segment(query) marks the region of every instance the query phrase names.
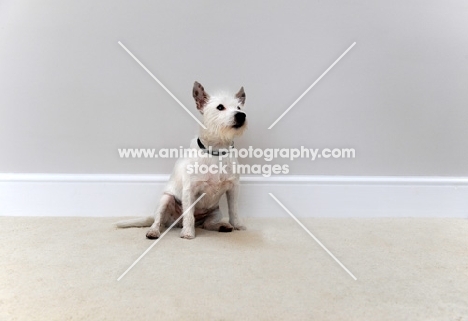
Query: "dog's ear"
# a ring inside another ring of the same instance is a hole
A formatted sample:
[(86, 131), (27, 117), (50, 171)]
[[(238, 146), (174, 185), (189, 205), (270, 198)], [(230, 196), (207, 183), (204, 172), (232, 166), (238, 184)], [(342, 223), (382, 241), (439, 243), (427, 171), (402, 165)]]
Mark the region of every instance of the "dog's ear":
[(198, 110), (203, 114), (204, 105), (205, 106), (209, 99), (209, 95), (205, 92), (204, 88), (201, 84), (196, 81), (195, 80), (192, 93), (196, 103)]
[(246, 97), (244, 90), (244, 89), (242, 86), (241, 88), (238, 93), (237, 93), (235, 97), (237, 98), (242, 105), (244, 105)]

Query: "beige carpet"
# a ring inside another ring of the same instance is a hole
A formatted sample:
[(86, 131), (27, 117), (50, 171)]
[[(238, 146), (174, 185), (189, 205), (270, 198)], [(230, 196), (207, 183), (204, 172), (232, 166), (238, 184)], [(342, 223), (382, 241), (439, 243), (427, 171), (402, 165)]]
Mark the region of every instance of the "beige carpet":
[(193, 240), (179, 239), (177, 229), (171, 231), (118, 283), (117, 279), (152, 242), (144, 237), (146, 229), (115, 229), (111, 224), (118, 219), (106, 218), (2, 218), (0, 222), (0, 320), (468, 320), (468, 220), (456, 219), (308, 219), (302, 221), (359, 280), (354, 280), (334, 261), (290, 218), (245, 220), (249, 230), (222, 234), (197, 229), (197, 238)]

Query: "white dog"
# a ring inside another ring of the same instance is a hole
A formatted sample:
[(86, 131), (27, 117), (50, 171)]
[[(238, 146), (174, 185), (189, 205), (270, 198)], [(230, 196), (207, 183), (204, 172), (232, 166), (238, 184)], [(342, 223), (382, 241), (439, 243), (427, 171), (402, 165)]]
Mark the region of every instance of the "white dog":
[[(246, 115), (243, 109), (246, 96), (242, 87), (236, 95), (219, 94), (211, 96), (206, 93), (203, 86), (195, 81), (193, 89), (193, 95), (197, 108), (203, 116), (203, 122), (207, 129), (201, 128), (199, 137), (192, 140), (190, 147), (208, 153), (203, 157), (191, 157), (179, 159), (167, 184), (154, 217), (122, 221), (117, 223), (117, 227), (140, 227), (151, 226), (146, 235), (147, 238), (154, 239), (160, 237), (162, 225), (171, 225), (183, 214), (186, 209), (191, 209), (183, 216), (181, 238), (191, 239), (195, 237), (195, 224), (200, 225), (203, 229), (227, 232), (246, 229), (239, 221), (237, 210), (237, 200), (239, 192), (239, 174), (233, 170), (233, 163), (237, 164), (237, 159), (227, 152), (233, 145), (233, 138), (242, 134), (247, 126)], [(209, 172), (205, 174), (191, 172), (186, 169), (196, 164), (200, 165), (205, 164), (209, 167), (214, 164), (218, 167), (218, 173)], [(219, 200), (226, 192), (229, 212), (229, 223), (221, 221), (222, 217), (219, 207)], [(207, 193), (194, 206), (190, 206), (204, 193)], [(223, 172), (219, 168), (222, 164)]]

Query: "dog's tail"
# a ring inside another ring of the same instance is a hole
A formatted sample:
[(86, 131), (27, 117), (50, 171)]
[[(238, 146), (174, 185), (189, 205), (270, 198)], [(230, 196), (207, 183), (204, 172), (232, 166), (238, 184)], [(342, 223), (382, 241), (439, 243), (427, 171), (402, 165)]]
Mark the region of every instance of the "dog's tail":
[(125, 220), (115, 223), (115, 226), (119, 228), (139, 227), (148, 227), (152, 225), (154, 221), (154, 217), (150, 216), (148, 217), (140, 218)]

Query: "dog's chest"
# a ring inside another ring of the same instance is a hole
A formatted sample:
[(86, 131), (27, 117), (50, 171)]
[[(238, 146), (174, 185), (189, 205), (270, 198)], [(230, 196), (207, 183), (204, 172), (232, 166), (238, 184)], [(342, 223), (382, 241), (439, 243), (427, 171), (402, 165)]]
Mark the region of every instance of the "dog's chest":
[(196, 185), (196, 197), (198, 198), (201, 194), (205, 193), (205, 195), (200, 201), (198, 205), (197, 203), (197, 208), (201, 208), (206, 209), (217, 207), (221, 198), (224, 193), (232, 188), (234, 184), (234, 180), (217, 180), (212, 178), (202, 181), (198, 181)]
[(219, 197), (223, 194), (228, 190), (232, 188), (233, 184), (233, 180), (231, 179), (221, 180), (213, 179), (209, 179), (198, 183), (197, 190), (201, 193), (206, 193), (206, 196), (210, 197), (215, 197), (219, 196)]

